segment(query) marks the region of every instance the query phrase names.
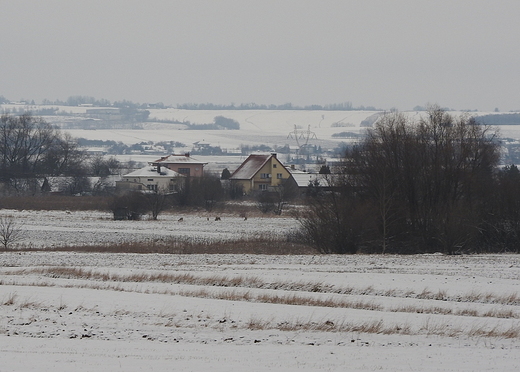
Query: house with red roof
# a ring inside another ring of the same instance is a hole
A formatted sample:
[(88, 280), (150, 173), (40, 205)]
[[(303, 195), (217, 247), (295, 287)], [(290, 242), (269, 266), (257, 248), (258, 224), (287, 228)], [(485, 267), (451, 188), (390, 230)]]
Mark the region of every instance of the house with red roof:
[(245, 194), (249, 194), (253, 192), (262, 191), (269, 191), (278, 186), (282, 185), (288, 180), (292, 178), (291, 174), (278, 159), (275, 152), (270, 154), (251, 154), (232, 174), (230, 178), (231, 183), (235, 185), (241, 186)]

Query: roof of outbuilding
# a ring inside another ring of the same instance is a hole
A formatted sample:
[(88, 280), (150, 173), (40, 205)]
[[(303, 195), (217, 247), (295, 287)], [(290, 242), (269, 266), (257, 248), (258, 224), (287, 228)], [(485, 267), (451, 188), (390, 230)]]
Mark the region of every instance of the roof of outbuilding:
[(230, 179), (249, 179), (253, 178), (258, 171), (266, 164), (273, 155), (272, 154), (266, 155), (268, 154), (252, 154), (247, 158), (231, 176)]
[(309, 184), (317, 182), (317, 186), (324, 187), (328, 186), (327, 176), (322, 174), (302, 172), (290, 172), (297, 185), (304, 188), (309, 186)]
[(157, 168), (153, 166), (148, 166), (141, 168), (123, 176), (124, 177), (169, 177), (167, 178), (176, 177), (184, 177), (183, 175), (175, 171), (169, 169), (165, 167), (161, 167), (160, 172), (161, 173), (157, 172)]

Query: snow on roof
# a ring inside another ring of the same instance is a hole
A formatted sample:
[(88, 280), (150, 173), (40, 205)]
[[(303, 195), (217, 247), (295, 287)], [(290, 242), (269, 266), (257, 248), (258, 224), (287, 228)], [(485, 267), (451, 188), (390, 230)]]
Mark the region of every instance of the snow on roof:
[(247, 158), (231, 176), (230, 179), (250, 179), (254, 177), (254, 176), (273, 155), (271, 154), (252, 154)]
[(205, 162), (199, 161), (193, 158), (187, 153), (188, 154), (176, 155), (178, 154), (173, 154), (163, 157), (160, 158), (152, 162), (149, 163), (154, 165), (159, 163), (172, 164), (180, 163), (187, 164), (207, 164), (207, 162)]
[(122, 177), (152, 177), (150, 176), (157, 177), (184, 177), (183, 175), (175, 171), (169, 169), (165, 167), (160, 167), (160, 174), (157, 170), (157, 167), (153, 166), (147, 166), (142, 168), (125, 175)]
[(292, 171), (291, 174), (293, 178), (299, 187), (308, 187), (311, 182), (318, 182), (317, 186), (324, 187), (328, 186), (328, 182), (326, 176), (322, 174), (302, 172), (296, 172)]

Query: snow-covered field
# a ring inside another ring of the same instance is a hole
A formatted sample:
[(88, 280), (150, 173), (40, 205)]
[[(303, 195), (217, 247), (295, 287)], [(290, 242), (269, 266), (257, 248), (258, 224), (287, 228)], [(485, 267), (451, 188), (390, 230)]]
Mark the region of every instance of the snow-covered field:
[[(350, 141), (344, 138), (335, 138), (331, 135), (343, 132), (360, 133), (366, 129), (360, 125), (365, 120), (376, 117), (383, 112), (377, 111), (262, 110), (189, 110), (170, 108), (166, 109), (150, 109), (149, 122), (142, 123), (142, 129), (136, 130), (125, 129), (103, 130), (85, 130), (75, 129), (65, 130), (75, 137), (80, 137), (92, 140), (109, 140), (120, 141), (128, 145), (143, 142), (177, 141), (186, 144), (186, 149), (176, 149), (176, 151), (190, 150), (194, 142), (201, 141), (230, 150), (238, 148), (242, 145), (295, 146), (304, 144), (308, 136), (309, 143), (326, 149), (335, 147), (341, 142)], [(240, 130), (186, 130), (186, 126), (172, 122), (188, 122), (192, 124), (211, 124), (216, 116), (223, 116), (237, 121), (240, 125)], [(0, 111), (26, 110), (36, 112), (41, 109), (48, 109), (52, 106), (29, 105), (25, 106), (8, 104), (0, 105)], [(87, 107), (61, 106), (53, 106), (61, 113), (77, 115), (76, 119), (82, 119), (86, 113)], [(500, 126), (502, 136), (520, 138), (520, 125)], [(75, 120), (73, 116), (45, 116), (48, 122), (59, 125), (65, 121)], [(463, 114), (476, 116), (490, 114), (490, 112), (477, 112), (467, 113), (455, 111), (450, 113), (456, 116)], [(406, 114), (415, 120), (426, 113), (407, 110)], [(294, 133), (296, 127), (298, 132)]]
[[(0, 371), (178, 371), (437, 371), (516, 371), (520, 369), (520, 257), (516, 255), (443, 256), (439, 255), (391, 256), (358, 255), (354, 256), (310, 255), (305, 256), (113, 254), (66, 252), (14, 252), (0, 253)], [(180, 234), (210, 238), (214, 232), (227, 236), (276, 231), (281, 234), (295, 227), (295, 221), (284, 218), (236, 220), (209, 221), (203, 216), (184, 216), (184, 223), (178, 223), (173, 217), (165, 216), (160, 221), (122, 222), (111, 221), (108, 214), (79, 212), (27, 212), (1, 211), (24, 221), (27, 241), (34, 245), (59, 244), (69, 238), (71, 244), (90, 239), (108, 239), (118, 231), (127, 238), (140, 239), (150, 234)]]
[[(246, 220), (238, 215), (221, 215), (217, 212), (186, 213), (162, 213), (156, 221), (150, 220), (146, 214), (141, 221), (114, 221), (112, 213), (97, 211), (23, 211), (0, 209), (0, 217), (13, 217), (23, 230), (23, 240), (18, 243), (22, 246), (39, 248), (47, 247), (121, 243), (139, 241), (164, 241), (170, 238), (212, 240), (229, 240), (258, 235), (282, 236), (297, 228), (298, 224), (294, 219), (287, 217), (270, 218), (250, 217)], [(214, 221), (218, 215), (221, 221)], [(180, 217), (183, 221), (179, 222)]]

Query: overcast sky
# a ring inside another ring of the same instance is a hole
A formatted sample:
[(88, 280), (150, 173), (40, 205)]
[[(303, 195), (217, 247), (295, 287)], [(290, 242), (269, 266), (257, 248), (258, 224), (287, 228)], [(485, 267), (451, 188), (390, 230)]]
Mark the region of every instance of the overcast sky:
[(502, 111), (520, 109), (520, 0), (168, 0), (0, 0), (0, 94), (12, 100), (33, 99), (38, 102), (45, 98), (66, 100), (71, 95), (86, 95), (113, 101), (126, 99), (138, 102), (237, 104), (241, 103), (310, 105), (345, 102), (388, 109), (393, 107), (403, 110), (430, 103), (457, 109), (493, 110), (496, 106)]

